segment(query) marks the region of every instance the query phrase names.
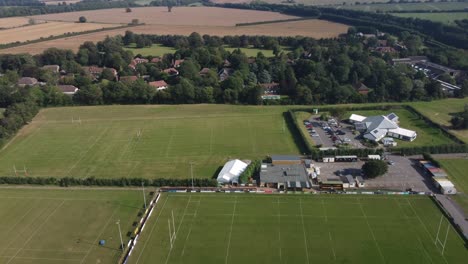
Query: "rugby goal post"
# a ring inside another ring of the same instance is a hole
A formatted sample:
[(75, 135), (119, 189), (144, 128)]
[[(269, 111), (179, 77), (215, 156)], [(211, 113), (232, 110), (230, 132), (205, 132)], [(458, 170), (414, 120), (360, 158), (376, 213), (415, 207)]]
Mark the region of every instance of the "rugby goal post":
[(434, 243), (436, 246), (436, 248), (439, 244), (442, 248), (441, 253), (443, 257), (444, 254), (446, 245), (451, 224), (450, 224), (449, 220), (445, 221), (447, 222), (447, 227), (443, 243), (440, 236), (441, 234), (442, 236), (444, 235), (439, 233), (441, 233), (442, 224), (444, 217), (442, 214), (440, 220), (438, 229), (436, 237)]
[(18, 173), (22, 173), (24, 176), (28, 176), (28, 172), (26, 167), (27, 166), (23, 165), (23, 169), (22, 170), (18, 170), (16, 167), (16, 165), (14, 165), (13, 168), (15, 176), (18, 176)]

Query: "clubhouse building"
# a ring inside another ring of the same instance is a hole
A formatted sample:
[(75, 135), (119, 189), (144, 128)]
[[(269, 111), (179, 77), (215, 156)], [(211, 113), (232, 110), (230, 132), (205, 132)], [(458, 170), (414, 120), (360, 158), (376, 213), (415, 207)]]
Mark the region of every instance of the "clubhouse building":
[(399, 127), (398, 122), (399, 122), (399, 118), (395, 113), (391, 113), (387, 115), (373, 116), (367, 117), (355, 114), (352, 114), (349, 119), (350, 122), (354, 124), (356, 130), (362, 133), (364, 138), (375, 142), (379, 142), (386, 137), (390, 137), (408, 141), (412, 141), (416, 139), (417, 133), (414, 131)]

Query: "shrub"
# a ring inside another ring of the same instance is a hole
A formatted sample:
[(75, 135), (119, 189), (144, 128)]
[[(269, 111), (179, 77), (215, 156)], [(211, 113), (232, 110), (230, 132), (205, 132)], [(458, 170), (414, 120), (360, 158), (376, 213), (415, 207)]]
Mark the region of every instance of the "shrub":
[(365, 163), (362, 167), (362, 171), (366, 177), (370, 178), (374, 178), (378, 176), (380, 176), (384, 174), (388, 171), (388, 167), (387, 163), (381, 160), (370, 160)]
[(78, 21), (81, 23), (86, 23), (87, 21), (86, 17), (82, 16), (80, 16)]

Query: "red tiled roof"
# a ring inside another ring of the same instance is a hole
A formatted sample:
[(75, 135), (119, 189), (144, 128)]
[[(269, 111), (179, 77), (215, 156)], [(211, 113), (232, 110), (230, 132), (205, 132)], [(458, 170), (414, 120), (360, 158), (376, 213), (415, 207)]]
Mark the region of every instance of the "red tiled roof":
[(57, 87), (64, 93), (73, 93), (77, 91), (79, 89), (76, 86), (72, 85), (58, 85)]
[(120, 81), (125, 81), (123, 82), (128, 81), (134, 81), (138, 80), (138, 77), (136, 76), (121, 76), (120, 79)]
[(168, 84), (163, 80), (161, 80), (157, 81), (149, 82), (149, 85), (157, 88), (163, 87), (167, 87)]

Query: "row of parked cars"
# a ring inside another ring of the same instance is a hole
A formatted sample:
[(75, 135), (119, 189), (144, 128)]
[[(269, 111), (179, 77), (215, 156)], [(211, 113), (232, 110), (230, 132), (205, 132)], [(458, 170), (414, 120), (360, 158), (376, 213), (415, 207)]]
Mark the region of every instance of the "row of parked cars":
[(330, 136), (330, 137), (335, 144), (336, 145), (352, 142), (350, 141), (352, 140), (346, 137), (342, 138), (341, 136), (347, 135), (346, 134), (346, 133), (340, 129), (338, 124), (335, 119), (331, 119), (327, 122), (329, 123), (325, 122), (322, 123), (322, 127)]
[(304, 124), (311, 137), (319, 137), (319, 134), (318, 136), (317, 132), (313, 126), (313, 125), (310, 121), (306, 120), (304, 120)]

